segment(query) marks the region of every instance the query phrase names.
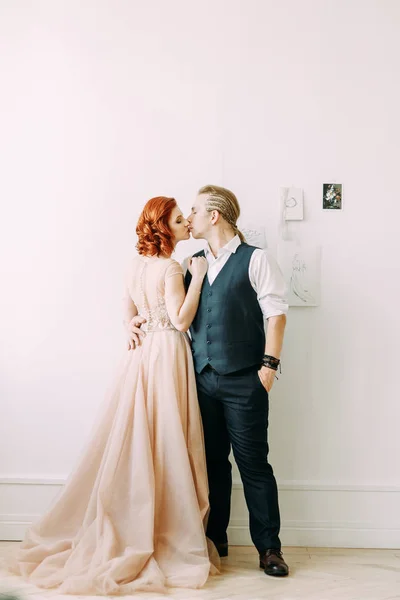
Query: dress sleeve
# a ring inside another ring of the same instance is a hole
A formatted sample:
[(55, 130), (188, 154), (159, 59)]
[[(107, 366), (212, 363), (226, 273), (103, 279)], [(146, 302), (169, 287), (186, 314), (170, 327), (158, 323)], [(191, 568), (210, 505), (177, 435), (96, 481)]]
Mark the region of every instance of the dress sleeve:
[(123, 291), (122, 300), (122, 304), (123, 322), (126, 326), (131, 320), (138, 312), (137, 308), (132, 298), (130, 290), (130, 284), (132, 280), (133, 274), (133, 268), (131, 263), (125, 276), (125, 283)]
[(184, 274), (182, 267), (177, 261), (173, 260), (172, 260), (171, 264), (167, 267), (165, 275), (165, 279), (167, 279), (175, 275), (179, 275), (183, 276)]

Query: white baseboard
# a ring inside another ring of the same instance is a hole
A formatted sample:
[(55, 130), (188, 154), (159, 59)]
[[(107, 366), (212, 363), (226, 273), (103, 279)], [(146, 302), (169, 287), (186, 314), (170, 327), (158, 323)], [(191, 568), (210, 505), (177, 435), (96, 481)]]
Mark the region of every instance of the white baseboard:
[(24, 538), (25, 532), (30, 525), (37, 521), (40, 515), (8, 515), (0, 514), (0, 541), (19, 541)]
[[(287, 521), (282, 524), (280, 536), (283, 546), (347, 548), (376, 548), (399, 549), (400, 545), (400, 528), (394, 529), (387, 529), (371, 528), (370, 524), (361, 524), (356, 522), (338, 523)], [(231, 520), (228, 532), (230, 545), (241, 545), (245, 546), (252, 545), (248, 524), (247, 521)]]
[[(326, 482), (293, 482), (281, 482), (279, 489), (282, 518), (281, 538), (283, 546), (377, 548), (400, 548), (400, 486), (370, 485), (354, 485)], [(0, 477), (0, 540), (21, 540), (24, 536), (26, 529), (39, 518), (65, 483), (65, 477)], [(241, 482), (236, 480), (233, 486), (231, 523), (229, 529), (229, 540), (232, 545), (252, 545), (248, 525), (248, 516)]]
[[(357, 523), (331, 524), (327, 523), (287, 522), (281, 527), (281, 536), (282, 546), (350, 548), (386, 548), (399, 549), (400, 529), (371, 529), (368, 524), (364, 527)], [(9, 541), (19, 541), (23, 539), (26, 529), (39, 518), (39, 515), (18, 515), (18, 521), (15, 515), (0, 515), (0, 540)], [(228, 530), (229, 544), (237, 546), (251, 546), (252, 542), (247, 521), (232, 520)]]

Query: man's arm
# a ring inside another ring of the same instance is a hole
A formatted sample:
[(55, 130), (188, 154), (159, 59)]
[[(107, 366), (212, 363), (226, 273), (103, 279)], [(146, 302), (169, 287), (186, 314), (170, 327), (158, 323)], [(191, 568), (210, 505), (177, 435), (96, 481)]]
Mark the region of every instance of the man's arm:
[[(274, 258), (267, 252), (263, 250), (257, 250), (253, 253), (249, 268), (249, 274), (251, 283), (257, 294), (257, 298), (264, 317), (268, 324), (266, 337), (265, 354), (276, 359), (280, 359), (286, 322), (286, 314), (288, 310), (288, 305), (286, 296), (287, 292), (285, 283), (282, 274), (278, 265)], [(271, 389), (275, 379), (276, 371), (270, 367), (263, 366), (259, 372), (259, 377), (268, 393)]]
[[(265, 354), (273, 357), (277, 359), (280, 359), (286, 322), (286, 315), (277, 315), (269, 318), (267, 332), (265, 350)], [(262, 366), (259, 372), (259, 377), (265, 388), (269, 392), (271, 389), (275, 379), (276, 371), (266, 366)]]

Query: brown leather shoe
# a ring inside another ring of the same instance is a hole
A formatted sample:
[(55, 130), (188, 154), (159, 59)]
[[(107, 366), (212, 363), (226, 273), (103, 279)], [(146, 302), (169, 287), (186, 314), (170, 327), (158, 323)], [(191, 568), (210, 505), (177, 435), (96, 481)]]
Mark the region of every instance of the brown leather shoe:
[(260, 566), (264, 571), (264, 573), (271, 576), (282, 577), (287, 576), (289, 572), (289, 569), (283, 558), (282, 553), (280, 549), (269, 549), (259, 554), (260, 562)]

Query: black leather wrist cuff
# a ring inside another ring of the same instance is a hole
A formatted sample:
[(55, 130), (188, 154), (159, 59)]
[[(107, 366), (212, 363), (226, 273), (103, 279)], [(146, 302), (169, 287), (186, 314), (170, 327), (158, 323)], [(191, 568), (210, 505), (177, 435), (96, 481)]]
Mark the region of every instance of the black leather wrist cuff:
[(280, 360), (272, 356), (268, 355), (264, 355), (262, 362), (263, 365), (276, 371), (278, 368), (280, 364)]

